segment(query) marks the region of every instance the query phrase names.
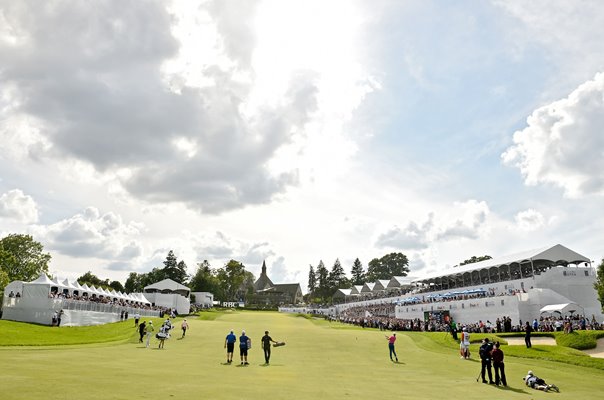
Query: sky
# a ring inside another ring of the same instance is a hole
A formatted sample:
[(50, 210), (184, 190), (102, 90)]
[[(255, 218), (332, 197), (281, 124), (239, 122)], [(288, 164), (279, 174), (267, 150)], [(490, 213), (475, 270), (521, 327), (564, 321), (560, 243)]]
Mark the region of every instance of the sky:
[(407, 255), (412, 278), (443, 272), (473, 256), (500, 256), (561, 244), (599, 263), (604, 257), (604, 46), (604, 7), (599, 0), (575, 2), (558, 0), (514, 1), (328, 1), (316, 0), (234, 1), (20, 1), (0, 0), (0, 236), (29, 233), (52, 255), (49, 272), (57, 277), (75, 279), (90, 270), (101, 279), (125, 281), (130, 272), (144, 273), (161, 266), (171, 249), (192, 275), (204, 259), (215, 269), (235, 258), (258, 278), (263, 260), (274, 283), (300, 282), (305, 292), (309, 268), (322, 261), (329, 270), (338, 259), (348, 273), (357, 257), (363, 265), (394, 251)]

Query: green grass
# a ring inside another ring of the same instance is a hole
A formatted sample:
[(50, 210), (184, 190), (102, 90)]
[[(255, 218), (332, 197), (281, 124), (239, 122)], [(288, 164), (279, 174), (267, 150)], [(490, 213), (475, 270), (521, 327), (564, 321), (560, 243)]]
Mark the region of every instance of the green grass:
[[(108, 324), (97, 326), (75, 327), (53, 327), (9, 321), (0, 320), (0, 346), (44, 346), (69, 345), (132, 341), (136, 336), (137, 332), (134, 328), (134, 324), (133, 320)], [(161, 319), (153, 318), (154, 322), (161, 324)]]
[[(166, 341), (165, 350), (156, 350), (157, 341), (153, 340), (154, 348), (148, 349), (139, 344), (132, 321), (95, 327), (71, 328), (54, 328), (0, 321), (0, 363), (3, 367), (0, 376), (1, 399), (5, 400), (38, 399), (168, 399), (322, 399), (415, 399), (462, 398), (466, 400), (491, 398), (534, 399), (554, 396), (558, 399), (591, 398), (604, 387), (604, 372), (599, 366), (574, 365), (573, 360), (587, 358), (577, 351), (559, 346), (541, 346), (532, 353), (541, 359), (524, 356), (524, 346), (504, 346), (509, 389), (498, 388), (475, 382), (481, 364), (476, 360), (477, 344), (472, 345), (474, 361), (459, 360), (458, 344), (443, 333), (398, 333), (397, 348), (400, 364), (389, 362), (385, 332), (328, 322), (322, 319), (280, 314), (275, 312), (205, 311), (186, 318), (191, 327), (185, 339), (180, 340), (179, 317), (171, 340)], [(245, 329), (252, 338), (254, 345), (250, 352), (250, 366), (225, 365), (224, 337), (230, 329)], [(521, 379), (528, 369), (561, 387), (561, 394), (541, 393), (525, 387)], [(284, 347), (274, 348), (271, 366), (264, 366), (259, 342), (263, 332), (268, 329), (275, 340), (288, 342)]]

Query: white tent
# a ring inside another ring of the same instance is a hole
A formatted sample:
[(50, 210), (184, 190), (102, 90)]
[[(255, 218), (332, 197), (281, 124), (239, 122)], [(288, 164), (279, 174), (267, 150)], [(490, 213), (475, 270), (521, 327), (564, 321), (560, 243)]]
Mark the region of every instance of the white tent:
[(53, 286), (57, 286), (57, 284), (48, 278), (48, 277), (45, 273), (41, 273), (39, 277), (36, 280), (23, 284), (23, 297), (40, 298), (47, 298), (50, 293), (50, 288)]
[(580, 310), (582, 313), (584, 308), (575, 303), (564, 303), (562, 304), (554, 304), (545, 306), (540, 309), (540, 313), (546, 313), (550, 314), (555, 313), (564, 314), (568, 313), (573, 314)]
[(78, 287), (74, 286), (76, 285), (68, 279), (65, 279), (62, 283), (72, 294), (75, 289), (75, 291), (79, 291)]
[(179, 294), (185, 297), (188, 297), (190, 292), (190, 288), (181, 284), (170, 279), (165, 279), (155, 283), (144, 288), (144, 292), (149, 293), (161, 292), (162, 293), (174, 293)]

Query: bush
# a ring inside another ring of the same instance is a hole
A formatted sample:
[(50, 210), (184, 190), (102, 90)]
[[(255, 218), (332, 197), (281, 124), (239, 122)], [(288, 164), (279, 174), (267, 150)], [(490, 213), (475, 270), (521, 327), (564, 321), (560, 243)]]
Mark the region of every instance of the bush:
[(604, 337), (604, 331), (574, 331), (571, 333), (566, 334), (564, 333), (556, 333), (556, 341), (558, 345), (573, 348), (579, 350), (583, 350), (592, 349), (596, 347), (598, 338)]

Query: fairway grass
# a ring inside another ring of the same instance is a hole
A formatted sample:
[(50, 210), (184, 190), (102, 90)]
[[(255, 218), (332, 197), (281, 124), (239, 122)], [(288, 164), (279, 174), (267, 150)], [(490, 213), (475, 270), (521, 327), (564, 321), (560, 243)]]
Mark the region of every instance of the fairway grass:
[[(180, 317), (176, 321), (172, 339), (167, 341), (164, 350), (157, 350), (157, 340), (152, 340), (153, 348), (149, 350), (140, 344), (131, 320), (113, 324), (119, 338), (112, 342), (63, 346), (0, 346), (0, 396), (1, 400), (26, 399), (234, 399), (412, 399), (535, 399), (551, 397), (558, 399), (593, 398), (604, 389), (604, 370), (551, 361), (506, 356), (506, 370), (509, 388), (500, 388), (475, 382), (481, 367), (475, 351), (473, 360), (461, 360), (456, 348), (452, 346), (445, 334), (398, 333), (396, 347), (400, 363), (390, 363), (385, 332), (273, 312), (244, 312), (234, 311), (187, 318), (190, 328), (185, 339), (180, 339)], [(253, 341), (248, 366), (240, 366), (237, 346), (232, 366), (225, 363), (224, 337), (233, 328), (238, 336), (244, 328)], [(544, 393), (527, 388), (521, 378), (530, 370), (561, 388), (561, 393)], [(265, 366), (259, 340), (267, 329), (274, 340), (287, 342), (285, 347), (272, 348), (271, 366)], [(34, 327), (25, 323), (20, 334), (25, 336), (32, 327), (40, 330), (37, 335), (64, 333), (68, 337), (67, 328)], [(3, 330), (0, 343), (7, 345), (16, 331)], [(509, 346), (502, 346), (506, 355)], [(536, 353), (547, 351), (537, 348)]]

